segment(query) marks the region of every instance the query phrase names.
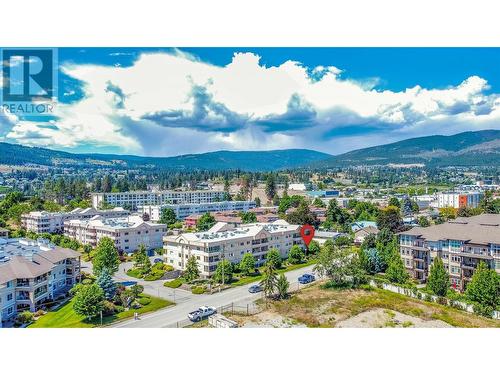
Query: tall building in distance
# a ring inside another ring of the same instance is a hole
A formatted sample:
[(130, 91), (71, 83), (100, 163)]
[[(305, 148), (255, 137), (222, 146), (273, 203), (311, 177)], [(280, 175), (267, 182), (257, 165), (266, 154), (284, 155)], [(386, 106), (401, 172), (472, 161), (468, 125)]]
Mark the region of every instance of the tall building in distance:
[(175, 191), (168, 191), (135, 191), (111, 193), (91, 193), (92, 206), (95, 208), (100, 208), (107, 204), (116, 207), (123, 207), (128, 209), (135, 210), (140, 206), (174, 204), (196, 204), (218, 202), (223, 201), (225, 196), (225, 192), (212, 190)]
[(162, 248), (162, 238), (165, 234), (167, 230), (167, 225), (154, 223), (143, 220), (141, 216), (137, 215), (129, 215), (131, 216), (116, 218), (103, 218), (98, 216), (88, 220), (75, 219), (75, 220), (66, 221), (64, 227), (64, 234), (70, 238), (74, 239), (83, 244), (87, 244), (95, 247), (103, 237), (109, 237), (114, 243), (118, 251), (122, 253), (131, 253), (137, 250), (140, 245), (144, 245), (149, 250)]
[(175, 236), (164, 236), (164, 254), (167, 264), (172, 265), (175, 269), (184, 270), (189, 257), (194, 256), (197, 260), (201, 276), (206, 277), (212, 276), (222, 258), (237, 264), (246, 252), (253, 255), (257, 265), (263, 265), (267, 252), (272, 248), (276, 248), (283, 258), (287, 257), (290, 249), (293, 245), (298, 245), (305, 249), (303, 241), (300, 235), (300, 226), (288, 224), (285, 220), (278, 220), (272, 223), (261, 223), (247, 224), (236, 227), (228, 223), (218, 222), (207, 232), (185, 233)]
[(448, 207), (459, 208), (464, 207), (475, 208), (479, 206), (480, 201), (483, 197), (483, 193), (479, 191), (465, 191), (461, 192), (441, 192), (437, 194), (437, 207), (440, 208)]
[(256, 203), (253, 201), (220, 201), (222, 202), (199, 203), (172, 204), (154, 205), (144, 206), (138, 207), (138, 212), (142, 214), (147, 214), (152, 221), (159, 221), (163, 210), (169, 208), (173, 210), (178, 220), (181, 220), (191, 215), (203, 214), (207, 212), (241, 211), (247, 211), (256, 207)]
[(407, 269), (414, 278), (422, 282), (426, 282), (429, 275), (431, 265), (436, 257), (441, 257), (450, 276), (450, 283), (455, 288), (464, 291), (480, 261), (486, 262), (491, 269), (495, 269), (500, 274), (500, 214), (484, 214), (478, 216), (459, 218), (443, 224), (426, 227), (414, 227), (409, 230), (399, 234), (400, 242), (400, 254)]

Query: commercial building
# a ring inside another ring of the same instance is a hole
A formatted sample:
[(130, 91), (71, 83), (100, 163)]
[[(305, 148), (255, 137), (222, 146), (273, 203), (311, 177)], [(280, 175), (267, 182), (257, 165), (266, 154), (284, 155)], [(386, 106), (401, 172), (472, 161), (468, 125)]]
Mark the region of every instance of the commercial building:
[(194, 204), (207, 203), (223, 201), (225, 195), (225, 191), (205, 190), (199, 190), (195, 191), (135, 191), (111, 193), (91, 193), (92, 205), (95, 208), (99, 208), (106, 204), (117, 207), (122, 207), (134, 210), (141, 206), (172, 204), (185, 204), (189, 203)]
[(148, 250), (153, 249), (162, 248), (162, 238), (167, 230), (167, 225), (154, 223), (143, 220), (141, 216), (137, 215), (129, 215), (131, 216), (116, 218), (105, 218), (98, 216), (85, 220), (78, 219), (74, 220), (66, 221), (64, 227), (64, 234), (84, 244), (88, 244), (95, 247), (103, 237), (109, 237), (114, 242), (115, 246), (120, 253), (130, 253), (135, 251), (142, 243)]
[(80, 253), (69, 249), (57, 247), (45, 240), (40, 239), (36, 241), (24, 239), (0, 239), (0, 320), (4, 321), (14, 318), (18, 312), (25, 310), (35, 311), (40, 308), (46, 303), (66, 293), (80, 278)]
[(295, 244), (305, 249), (303, 241), (300, 235), (300, 226), (288, 224), (285, 220), (279, 220), (271, 224), (263, 223), (246, 224), (238, 227), (225, 223), (217, 223), (207, 232), (185, 233), (175, 236), (164, 236), (164, 247), (166, 262), (176, 269), (184, 270), (189, 257), (195, 256), (199, 265), (200, 273), (204, 278), (212, 275), (216, 269), (217, 265), (223, 258), (233, 263), (238, 263), (246, 252), (253, 255), (258, 265), (264, 264), (266, 253), (272, 248), (277, 248), (283, 258), (287, 257), (290, 249)]
[(29, 231), (37, 233), (62, 233), (64, 230), (64, 222), (69, 220), (78, 219), (89, 219), (97, 215), (107, 218), (122, 217), (129, 215), (129, 211), (119, 207), (108, 210), (97, 210), (94, 208), (77, 208), (69, 212), (57, 212), (35, 211), (22, 215), (21, 219), (23, 228)]
[(483, 193), (478, 191), (470, 191), (466, 192), (441, 192), (437, 194), (437, 208), (451, 207), (456, 208), (467, 207), (474, 208), (478, 207), (480, 201), (483, 196)]
[(415, 227), (399, 234), (400, 242), (400, 252), (404, 263), (407, 269), (413, 277), (421, 282), (426, 282), (429, 275), (431, 265), (436, 257), (441, 257), (450, 276), (450, 282), (453, 287), (459, 290), (464, 290), (479, 262), (484, 261), (493, 269), (500, 273), (500, 214), (485, 214), (476, 216), (456, 219), (443, 224), (426, 227)]
[(221, 201), (223, 202), (199, 203), (171, 204), (139, 206), (138, 210), (139, 213), (149, 215), (150, 220), (155, 221), (159, 221), (163, 210), (169, 208), (173, 210), (178, 220), (181, 220), (191, 215), (202, 214), (208, 212), (242, 211), (247, 211), (256, 207), (255, 201)]

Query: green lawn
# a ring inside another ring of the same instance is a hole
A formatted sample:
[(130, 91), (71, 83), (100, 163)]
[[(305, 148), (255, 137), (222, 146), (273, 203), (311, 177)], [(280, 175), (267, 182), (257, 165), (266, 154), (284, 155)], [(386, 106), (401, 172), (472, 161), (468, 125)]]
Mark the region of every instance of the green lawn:
[[(31, 328), (90, 328), (100, 326), (100, 318), (93, 319), (91, 322), (88, 322), (82, 317), (76, 314), (73, 309), (73, 302), (71, 299), (70, 301), (58, 309), (54, 311), (49, 312), (28, 327)], [(138, 309), (132, 309), (117, 314), (113, 316), (104, 317), (102, 322), (106, 325), (114, 322), (132, 317), (134, 313), (138, 311), (139, 315), (150, 312), (173, 305), (173, 302), (148, 295), (140, 295), (149, 297), (151, 299), (151, 303)]]

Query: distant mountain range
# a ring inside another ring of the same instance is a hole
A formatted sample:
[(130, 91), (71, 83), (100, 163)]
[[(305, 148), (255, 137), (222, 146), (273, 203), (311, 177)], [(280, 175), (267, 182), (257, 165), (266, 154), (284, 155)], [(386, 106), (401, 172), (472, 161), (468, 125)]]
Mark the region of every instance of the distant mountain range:
[(500, 130), (484, 130), (473, 132), (466, 132), (448, 136), (437, 135), (408, 139), (394, 143), (356, 150), (311, 163), (311, 167), (341, 167), (357, 165), (409, 165), (416, 164), (434, 167), (459, 166), (500, 166)]
[(432, 136), (409, 139), (394, 143), (361, 149), (335, 156), (320, 152), (303, 149), (294, 149), (267, 151), (221, 151), (198, 154), (190, 154), (171, 157), (147, 157), (127, 155), (99, 154), (78, 154), (41, 148), (5, 143), (0, 143), (0, 164), (9, 165), (36, 165), (54, 167), (72, 167), (130, 169), (140, 168), (166, 170), (211, 170), (238, 169), (246, 171), (267, 171), (298, 167), (315, 168), (327, 168), (364, 165), (410, 165), (414, 164), (430, 166), (500, 166), (500, 130), (483, 130), (485, 131), (467, 132), (449, 136)]
[(130, 169), (141, 168), (165, 170), (169, 169), (180, 170), (224, 170), (267, 171), (290, 168), (294, 168), (306, 165), (332, 156), (328, 154), (304, 149), (294, 149), (267, 151), (220, 151), (198, 154), (189, 154), (171, 157), (147, 157), (127, 155), (99, 154), (77, 154), (35, 147), (30, 147), (6, 143), (0, 143), (0, 164), (11, 165), (31, 165), (55, 167), (66, 167), (101, 168), (112, 167), (116, 169)]

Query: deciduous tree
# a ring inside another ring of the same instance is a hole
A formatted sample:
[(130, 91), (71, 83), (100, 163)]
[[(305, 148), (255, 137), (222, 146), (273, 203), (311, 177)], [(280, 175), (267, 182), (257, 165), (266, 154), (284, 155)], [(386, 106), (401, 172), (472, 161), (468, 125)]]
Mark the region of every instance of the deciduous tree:
[(119, 263), (120, 263), (118, 253), (116, 249), (112, 240), (108, 237), (103, 237), (99, 242), (96, 248), (95, 253), (92, 260), (93, 266), (93, 271), (94, 275), (99, 276), (100, 273), (105, 267), (111, 275), (118, 271)]
[(103, 303), (105, 299), (103, 290), (95, 283), (88, 285), (84, 285), (80, 288), (78, 290), (73, 300), (73, 308), (76, 313), (84, 317), (88, 320), (90, 320), (98, 315), (103, 309)]

